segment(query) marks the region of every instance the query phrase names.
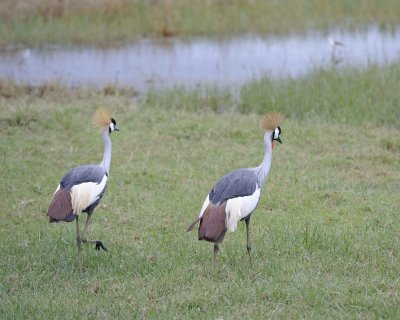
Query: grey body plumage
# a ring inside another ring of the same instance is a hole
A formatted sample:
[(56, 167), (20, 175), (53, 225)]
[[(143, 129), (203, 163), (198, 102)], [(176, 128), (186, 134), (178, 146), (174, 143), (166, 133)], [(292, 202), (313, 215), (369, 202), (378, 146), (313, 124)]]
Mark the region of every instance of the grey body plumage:
[(257, 187), (258, 183), (257, 175), (253, 168), (246, 168), (242, 169), (239, 169), (229, 173), (222, 177), (216, 184), (209, 194), (209, 199), (213, 204), (222, 203), (230, 199), (238, 197), (242, 197), (252, 195), (255, 191)]
[(87, 182), (100, 183), (106, 173), (103, 167), (104, 166), (92, 164), (87, 164), (89, 165), (84, 165), (76, 167), (67, 172), (62, 178), (60, 182), (61, 188), (71, 188), (72, 186)]

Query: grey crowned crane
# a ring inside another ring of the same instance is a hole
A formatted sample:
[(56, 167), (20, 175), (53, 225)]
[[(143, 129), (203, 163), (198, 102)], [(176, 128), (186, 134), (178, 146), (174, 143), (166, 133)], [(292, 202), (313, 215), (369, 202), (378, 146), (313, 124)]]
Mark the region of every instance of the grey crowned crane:
[[(79, 252), (81, 249), (81, 243), (95, 243), (97, 251), (101, 249), (108, 251), (100, 240), (90, 240), (86, 238), (86, 233), (91, 220), (92, 214), (99, 203), (106, 190), (109, 176), (112, 144), (111, 143), (110, 134), (115, 131), (119, 131), (116, 125), (116, 121), (112, 118), (110, 113), (107, 109), (101, 108), (96, 111), (93, 117), (94, 124), (102, 129), (102, 136), (104, 144), (104, 154), (103, 159), (99, 165), (93, 164), (79, 166), (72, 169), (63, 176), (50, 204), (47, 214), (50, 218), (50, 223), (63, 221), (68, 222), (76, 221), (76, 239)], [(79, 215), (82, 211), (87, 213), (87, 220), (81, 237), (79, 230)]]
[(247, 250), (251, 264), (251, 248), (249, 224), (251, 215), (257, 206), (266, 177), (269, 172), (271, 164), (273, 150), (275, 141), (282, 143), (280, 136), (281, 132), (280, 123), (283, 117), (278, 113), (268, 113), (263, 117), (262, 124), (264, 131), (264, 143), (265, 149), (264, 158), (261, 164), (257, 167), (239, 169), (229, 173), (221, 178), (215, 185), (207, 196), (200, 211), (198, 218), (188, 227), (187, 231), (191, 231), (199, 221), (198, 236), (198, 240), (205, 240), (214, 243), (213, 268), (215, 267), (216, 256), (219, 250), (219, 245), (223, 240), (227, 230), (232, 232), (236, 230), (239, 221), (244, 220), (246, 224), (247, 244)]

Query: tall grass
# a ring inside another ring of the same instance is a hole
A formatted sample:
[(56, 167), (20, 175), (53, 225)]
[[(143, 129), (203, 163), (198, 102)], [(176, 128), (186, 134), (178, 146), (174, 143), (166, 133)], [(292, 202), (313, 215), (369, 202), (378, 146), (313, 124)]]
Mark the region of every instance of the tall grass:
[(244, 1), (168, 0), (144, 1), (114, 0), (94, 1), (64, 0), (60, 1), (40, 0), (25, 1), (21, 0), (3, 0), (0, 4), (0, 43), (69, 43), (88, 42), (107, 45), (113, 42), (131, 41), (144, 36), (155, 37), (177, 35), (185, 37), (202, 35), (219, 36), (253, 32), (258, 33), (281, 33), (296, 32), (313, 29), (351, 28), (375, 24), (385, 27), (397, 26), (400, 12), (400, 5), (398, 1), (390, 0), (386, 1), (370, 0), (359, 1), (343, 0), (332, 2), (311, 0), (289, 1), (273, 1), (251, 0)]
[(310, 119), (312, 122), (314, 118), (328, 122), (332, 121), (358, 125), (364, 125), (370, 123), (377, 125), (391, 125), (400, 128), (400, 92), (397, 87), (400, 80), (400, 64), (394, 64), (386, 67), (371, 66), (366, 69), (334, 69), (317, 71), (301, 79), (289, 79), (278, 81), (274, 81), (267, 78), (244, 86), (241, 91), (241, 101), (239, 110), (243, 112), (262, 112), (269, 109), (280, 109), (294, 118), (301, 120)]
[(397, 87), (400, 82), (400, 64), (396, 63), (383, 67), (372, 65), (365, 69), (355, 69), (331, 68), (327, 70), (317, 70), (304, 77), (297, 79), (274, 80), (267, 78), (252, 82), (244, 86), (239, 90), (226, 90), (207, 88), (205, 90), (176, 88), (162, 92), (150, 91), (143, 102), (147, 107), (162, 106), (167, 109), (184, 110), (198, 110), (218, 112), (234, 111), (244, 113), (263, 113), (267, 111), (280, 110), (293, 120), (314, 122), (339, 123), (360, 126), (371, 124), (375, 126), (392, 126), (400, 128), (400, 92)]

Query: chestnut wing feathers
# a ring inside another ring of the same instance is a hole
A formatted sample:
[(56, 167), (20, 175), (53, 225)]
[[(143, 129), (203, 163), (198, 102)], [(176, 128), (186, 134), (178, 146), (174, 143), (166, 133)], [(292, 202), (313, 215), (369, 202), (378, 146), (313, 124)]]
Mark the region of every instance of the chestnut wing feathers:
[(198, 232), (198, 240), (206, 240), (215, 243), (221, 243), (224, 237), (227, 230), (226, 221), (226, 214), (225, 209), (226, 203), (219, 205), (215, 205), (211, 203), (206, 209), (200, 221)]
[(59, 189), (54, 195), (53, 199), (48, 209), (47, 215), (50, 216), (50, 222), (56, 222), (64, 219), (73, 213), (72, 207), (70, 190), (68, 189)]

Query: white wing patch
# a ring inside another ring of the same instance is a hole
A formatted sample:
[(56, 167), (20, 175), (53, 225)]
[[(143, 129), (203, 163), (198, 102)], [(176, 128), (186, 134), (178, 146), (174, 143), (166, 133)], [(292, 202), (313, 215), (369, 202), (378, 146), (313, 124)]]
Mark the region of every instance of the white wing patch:
[(261, 189), (257, 186), (256, 190), (252, 195), (248, 196), (234, 198), (227, 201), (226, 208), (225, 210), (227, 214), (227, 221), (226, 223), (228, 230), (232, 232), (236, 230), (238, 222), (253, 212), (257, 205), (261, 194)]
[(71, 196), (72, 206), (74, 214), (79, 214), (85, 209), (99, 199), (99, 196), (105, 187), (108, 179), (105, 174), (102, 181), (98, 184), (91, 182), (82, 183), (78, 185), (73, 186), (71, 189)]
[(60, 188), (60, 184), (59, 184), (54, 193), (53, 196), (53, 198), (56, 193)]
[(209, 196), (208, 194), (204, 202), (199, 215), (199, 218), (201, 218), (204, 213), (204, 212), (208, 206), (210, 201), (209, 200)]

